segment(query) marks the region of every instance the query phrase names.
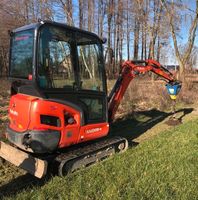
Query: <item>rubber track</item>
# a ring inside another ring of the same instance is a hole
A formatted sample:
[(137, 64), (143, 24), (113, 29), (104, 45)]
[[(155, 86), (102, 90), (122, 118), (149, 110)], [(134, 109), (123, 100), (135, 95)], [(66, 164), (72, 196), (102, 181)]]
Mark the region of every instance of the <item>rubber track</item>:
[(128, 142), (125, 138), (119, 137), (115, 137), (111, 138), (107, 138), (102, 141), (97, 142), (90, 144), (86, 146), (80, 147), (69, 152), (66, 152), (61, 154), (56, 157), (56, 161), (61, 162), (64, 160), (65, 161), (69, 161), (75, 159), (79, 157), (79, 158), (84, 156), (91, 155), (94, 153), (99, 151), (100, 150), (104, 150), (104, 148), (107, 148), (112, 146), (118, 145), (123, 142), (125, 143), (125, 148), (121, 151), (125, 151), (128, 147)]

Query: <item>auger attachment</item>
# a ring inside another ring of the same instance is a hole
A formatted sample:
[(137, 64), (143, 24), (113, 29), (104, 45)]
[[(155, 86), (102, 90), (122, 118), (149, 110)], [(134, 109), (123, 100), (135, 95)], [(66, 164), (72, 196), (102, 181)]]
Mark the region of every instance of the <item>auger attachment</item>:
[(171, 99), (174, 100), (176, 100), (177, 96), (181, 89), (181, 83), (179, 82), (172, 82), (174, 83), (170, 83), (166, 84), (166, 86), (168, 93), (169, 94)]

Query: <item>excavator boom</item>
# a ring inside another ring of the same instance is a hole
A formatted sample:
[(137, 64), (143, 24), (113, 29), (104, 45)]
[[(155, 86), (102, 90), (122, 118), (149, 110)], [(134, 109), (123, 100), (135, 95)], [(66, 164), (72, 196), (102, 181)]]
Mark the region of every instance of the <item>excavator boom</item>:
[(146, 73), (150, 71), (164, 78), (170, 85), (180, 84), (179, 82), (175, 80), (173, 74), (170, 72), (165, 68), (158, 62), (154, 60), (150, 59), (146, 60), (130, 61), (127, 61), (123, 63), (120, 71), (119, 76), (108, 98), (108, 103), (109, 121), (113, 121), (115, 114), (128, 86), (133, 79), (140, 74), (142, 74)]

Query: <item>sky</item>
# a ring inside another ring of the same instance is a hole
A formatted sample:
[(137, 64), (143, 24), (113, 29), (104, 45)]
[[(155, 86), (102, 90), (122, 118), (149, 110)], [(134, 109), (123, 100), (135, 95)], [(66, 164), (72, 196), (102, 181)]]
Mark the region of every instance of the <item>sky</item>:
[[(187, 42), (189, 30), (190, 28), (190, 21), (189, 19), (186, 23), (185, 20), (182, 20), (183, 23), (182, 24), (181, 29), (182, 27), (181, 32), (181, 40), (178, 40), (182, 43), (185, 44)], [(191, 0), (189, 1), (185, 0), (184, 2), (189, 9), (189, 13), (187, 13), (185, 14), (189, 17), (187, 18), (191, 18), (189, 16), (189, 14), (194, 14), (195, 12), (196, 7), (195, 0)], [(196, 46), (198, 43), (198, 37), (196, 40)]]

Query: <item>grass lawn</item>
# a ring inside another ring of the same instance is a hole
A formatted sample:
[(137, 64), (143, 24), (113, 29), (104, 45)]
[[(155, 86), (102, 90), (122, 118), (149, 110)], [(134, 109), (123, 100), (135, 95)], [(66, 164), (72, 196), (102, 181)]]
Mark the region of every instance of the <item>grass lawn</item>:
[(177, 199), (192, 200), (198, 199), (198, 119), (183, 124), (175, 128), (171, 128), (168, 130), (159, 134), (151, 139), (140, 144), (135, 147), (131, 147), (128, 151), (122, 154), (118, 154), (113, 156), (107, 160), (63, 178), (59, 177), (52, 178), (41, 186), (32, 185), (16, 195), (4, 197), (4, 198), (19, 199), (75, 199), (109, 199), (113, 200), (118, 199), (132, 199), (136, 200), (143, 199), (155, 199), (164, 200)]

